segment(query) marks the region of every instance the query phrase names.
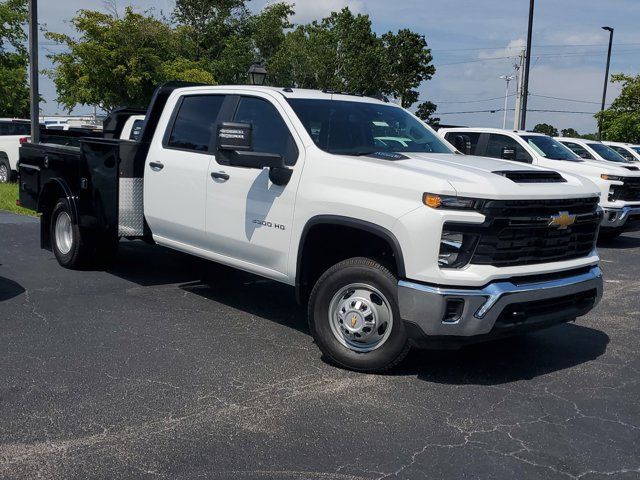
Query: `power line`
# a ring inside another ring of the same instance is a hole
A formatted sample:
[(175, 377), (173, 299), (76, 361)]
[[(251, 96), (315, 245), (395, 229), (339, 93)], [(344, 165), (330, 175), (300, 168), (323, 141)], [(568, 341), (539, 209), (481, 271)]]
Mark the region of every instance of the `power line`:
[[(565, 110), (538, 109), (528, 109), (529, 112), (557, 113), (574, 114), (582, 114), (595, 115), (596, 112), (577, 111)], [(483, 110), (464, 111), (454, 112), (437, 112), (438, 115), (470, 114), (483, 113), (495, 113), (502, 112), (505, 110), (502, 108), (495, 108), (497, 109)], [(508, 108), (507, 111), (513, 111), (516, 109)]]
[[(504, 96), (499, 96), (501, 97), (495, 97), (491, 98), (474, 100), (464, 101), (434, 101), (436, 100), (432, 101), (437, 104), (459, 104), (478, 103), (495, 100), (500, 100), (504, 98)], [(509, 94), (508, 97), (512, 97), (516, 95), (514, 94)]]
[[(493, 50), (521, 50), (525, 48), (525, 45), (512, 46), (506, 45), (508, 46), (491, 46), (468, 48), (446, 49), (432, 49), (432, 52), (443, 52), (466, 51)], [(607, 47), (607, 43), (602, 44), (533, 44), (533, 47), (541, 48), (559, 48), (582, 47)], [(615, 43), (614, 46), (638, 46), (640, 43)]]
[(600, 102), (573, 99), (560, 97), (551, 96), (534, 94), (530, 93), (530, 96), (557, 100), (573, 102), (579, 103), (592, 104), (600, 105)]

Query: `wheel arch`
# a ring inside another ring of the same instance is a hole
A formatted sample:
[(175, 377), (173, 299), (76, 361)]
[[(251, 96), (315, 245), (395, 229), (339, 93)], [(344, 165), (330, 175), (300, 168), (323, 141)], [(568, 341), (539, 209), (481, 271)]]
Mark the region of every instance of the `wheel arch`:
[[(319, 271), (351, 256), (365, 256), (369, 253), (379, 253), (393, 257), (385, 259), (387, 264), (400, 278), (404, 278), (406, 274), (403, 254), (399, 241), (393, 233), (381, 225), (355, 218), (337, 215), (319, 215), (308, 220), (302, 231), (297, 254), (295, 285), (297, 302), (304, 303), (308, 297), (314, 282), (323, 272)], [(363, 252), (359, 253), (352, 243), (346, 242), (342, 248), (338, 247), (345, 254), (328, 256), (325, 262), (321, 261), (314, 263), (310, 257), (320, 245), (325, 246), (327, 242), (336, 241), (335, 237), (327, 238), (326, 235), (337, 231), (355, 233), (358, 238), (371, 240)], [(383, 248), (384, 251), (376, 252), (376, 248)]]

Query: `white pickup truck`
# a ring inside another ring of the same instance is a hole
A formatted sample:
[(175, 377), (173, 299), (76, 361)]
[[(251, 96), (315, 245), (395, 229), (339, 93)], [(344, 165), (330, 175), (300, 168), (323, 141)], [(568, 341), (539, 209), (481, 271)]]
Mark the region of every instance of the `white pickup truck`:
[(601, 218), (596, 187), (583, 178), (499, 160), (463, 157), (414, 116), (396, 105), (360, 96), (285, 88), (238, 86), (182, 86), (173, 84), (159, 87), (148, 110), (139, 141), (119, 140), (113, 126), (124, 122), (108, 119), (104, 127), (115, 139), (85, 139), (79, 148), (29, 144), (22, 147), (20, 163), (20, 203), (41, 213), (42, 248), (51, 248), (61, 266), (73, 268), (112, 256), (120, 237), (145, 239), (164, 246), (238, 268), (295, 287), (299, 301), (307, 304), (310, 330), (321, 351), (336, 364), (359, 371), (381, 371), (396, 365), (412, 346), (457, 345), (528, 331), (575, 319), (591, 310), (601, 298), (602, 278), (595, 243)]
[[(514, 131), (492, 128), (444, 128), (437, 131), (441, 136), (453, 144), (460, 143), (458, 147), (477, 156), (500, 158), (535, 165), (564, 173), (582, 176), (595, 184), (600, 192), (600, 205), (604, 211), (600, 235), (602, 239), (611, 240), (626, 231), (637, 230), (640, 226), (640, 169), (637, 163), (626, 162), (621, 156), (618, 162), (589, 159), (582, 159), (569, 148), (557, 140), (545, 135), (526, 131)], [(619, 157), (615, 152), (611, 151), (612, 155)]]
[(30, 134), (30, 125), (29, 120), (24, 120), (5, 118), (0, 118), (0, 183), (5, 183), (10, 182), (14, 178), (17, 171), (17, 166), (19, 148), (21, 144), (27, 141)]

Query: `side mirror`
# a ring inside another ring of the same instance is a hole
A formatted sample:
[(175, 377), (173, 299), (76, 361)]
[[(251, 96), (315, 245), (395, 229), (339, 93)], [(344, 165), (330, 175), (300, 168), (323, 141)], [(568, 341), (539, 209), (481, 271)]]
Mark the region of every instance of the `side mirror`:
[(466, 135), (456, 135), (454, 138), (454, 147), (461, 152), (467, 155), (471, 155), (471, 144), (470, 137)]
[(516, 159), (516, 149), (512, 147), (503, 146), (501, 153), (501, 158), (505, 160), (511, 160), (515, 161)]

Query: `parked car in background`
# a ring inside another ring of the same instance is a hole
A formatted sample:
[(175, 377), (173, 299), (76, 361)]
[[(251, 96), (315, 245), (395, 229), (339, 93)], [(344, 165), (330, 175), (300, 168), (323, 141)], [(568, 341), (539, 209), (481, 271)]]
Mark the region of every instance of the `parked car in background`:
[(41, 213), (41, 242), (65, 268), (75, 268), (113, 257), (120, 237), (139, 238), (257, 274), (293, 286), (300, 302), (308, 306), (310, 330), (319, 349), (336, 364), (359, 371), (381, 371), (396, 365), (412, 346), (459, 345), (542, 328), (584, 315), (596, 305), (602, 294), (602, 277), (595, 242), (602, 216), (596, 187), (585, 178), (488, 158), (465, 158), (420, 120), (401, 107), (375, 99), (332, 92), (253, 86), (185, 86), (170, 84), (156, 90), (138, 141), (119, 139), (126, 112), (113, 113), (104, 123), (105, 138), (82, 140), (78, 149), (44, 144), (24, 144), (20, 159), (20, 204)]
[[(561, 172), (583, 176), (595, 184), (600, 192), (600, 205), (604, 211), (600, 234), (603, 239), (616, 237), (625, 231), (636, 230), (640, 225), (640, 168), (632, 163), (626, 162), (621, 156), (622, 162), (587, 160), (582, 159), (554, 138), (541, 134), (523, 131), (513, 131), (491, 128), (444, 128), (437, 132), (464, 153), (521, 162), (540, 166)], [(610, 152), (619, 157), (618, 153)]]
[(30, 120), (4, 118), (0, 118), (0, 183), (6, 183), (12, 181), (15, 177), (17, 170), (17, 163), (20, 144), (25, 142), (29, 139), (30, 133)]
[(635, 145), (627, 143), (606, 141), (601, 142), (614, 150), (626, 159), (630, 161), (640, 161), (640, 145)]
[(555, 139), (570, 149), (581, 158), (587, 160), (593, 160), (618, 163), (632, 163), (613, 149), (599, 141), (577, 138), (561, 137), (557, 137)]
[(138, 141), (145, 119), (145, 115), (131, 115), (126, 121), (123, 127), (119, 138), (125, 140), (131, 140)]

